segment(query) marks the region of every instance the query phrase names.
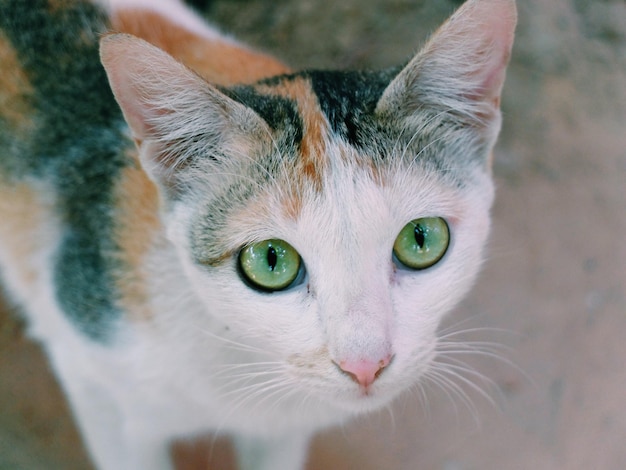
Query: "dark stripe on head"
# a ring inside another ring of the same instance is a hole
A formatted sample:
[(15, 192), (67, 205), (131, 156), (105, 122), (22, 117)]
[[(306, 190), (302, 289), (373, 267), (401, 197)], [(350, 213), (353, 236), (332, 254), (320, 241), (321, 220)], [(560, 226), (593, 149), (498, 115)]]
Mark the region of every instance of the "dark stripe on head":
[(352, 145), (360, 148), (366, 146), (369, 134), (367, 130), (372, 121), (374, 110), (382, 94), (390, 82), (401, 69), (399, 67), (379, 72), (362, 72), (352, 71), (348, 72), (334, 71), (312, 71), (304, 73), (310, 78), (312, 88), (318, 99), (321, 109), (327, 117), (332, 130)]
[(303, 137), (303, 124), (297, 110), (297, 105), (291, 100), (280, 96), (264, 94), (260, 93), (251, 86), (239, 86), (235, 87), (219, 89), (225, 94), (232, 99), (241, 103), (247, 106), (256, 112), (259, 116), (265, 120), (272, 130), (283, 133), (284, 138), (289, 139), (286, 143), (298, 147)]

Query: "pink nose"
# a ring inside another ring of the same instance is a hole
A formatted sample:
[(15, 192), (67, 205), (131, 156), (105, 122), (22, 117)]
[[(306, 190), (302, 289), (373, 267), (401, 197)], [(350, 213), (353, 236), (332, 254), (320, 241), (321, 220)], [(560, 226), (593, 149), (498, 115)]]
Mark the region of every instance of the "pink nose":
[(341, 361), (337, 366), (354, 381), (363, 387), (367, 387), (373, 383), (380, 375), (384, 369), (384, 368), (388, 366), (392, 358), (391, 356), (387, 356), (387, 357), (378, 361), (365, 360), (349, 361)]

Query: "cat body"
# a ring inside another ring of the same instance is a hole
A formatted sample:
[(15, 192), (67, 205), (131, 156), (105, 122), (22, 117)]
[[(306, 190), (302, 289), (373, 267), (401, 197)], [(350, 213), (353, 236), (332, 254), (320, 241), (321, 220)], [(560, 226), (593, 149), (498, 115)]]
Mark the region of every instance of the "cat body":
[[(513, 0), (469, 0), (406, 66), (379, 72), (292, 72), (280, 62), (221, 35), (177, 1), (1, 1), (0, 12), (0, 266), (5, 287), (26, 314), (32, 335), (40, 340), (65, 391), (94, 462), (99, 469), (171, 469), (167, 445), (172, 439), (210, 431), (233, 434), (242, 469), (302, 469), (309, 439), (316, 431), (385, 405), (426, 376), (437, 352), (437, 328), (441, 319), (469, 289), (481, 263), (493, 193), (488, 161), (500, 126), (499, 100), (516, 21)], [(401, 235), (410, 224), (411, 243), (440, 251), (424, 263), (405, 258)], [(283, 283), (277, 265), (291, 276)], [(257, 277), (259, 258), (267, 270)], [(253, 249), (265, 247), (260, 259)]]

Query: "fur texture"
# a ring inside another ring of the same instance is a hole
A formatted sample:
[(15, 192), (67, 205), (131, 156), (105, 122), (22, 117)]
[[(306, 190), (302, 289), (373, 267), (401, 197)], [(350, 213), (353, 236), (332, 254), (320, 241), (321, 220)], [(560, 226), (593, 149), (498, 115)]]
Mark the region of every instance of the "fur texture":
[[(516, 20), (514, 0), (469, 0), (406, 66), (380, 72), (291, 72), (279, 62), (223, 36), (178, 2), (118, 1), (91, 3), (85, 1), (5, 0), (0, 7), (0, 131), (0, 264), (7, 288), (24, 308), (34, 336), (42, 342), (64, 387), (95, 463), (102, 469), (170, 469), (166, 445), (173, 437), (215, 431), (234, 435), (243, 469), (298, 469), (304, 465), (309, 437), (316, 431), (386, 404), (427, 375), (436, 352), (438, 323), (470, 287), (481, 263), (493, 193), (489, 164), (500, 123), (499, 100)], [(261, 292), (243, 280), (237, 257), (243, 246), (269, 239), (283, 239), (296, 249), (304, 264), (298, 283), (281, 292)], [(451, 243), (440, 263), (421, 271), (407, 269), (392, 256), (395, 238), (408, 222), (423, 217), (443, 217), (450, 230)]]

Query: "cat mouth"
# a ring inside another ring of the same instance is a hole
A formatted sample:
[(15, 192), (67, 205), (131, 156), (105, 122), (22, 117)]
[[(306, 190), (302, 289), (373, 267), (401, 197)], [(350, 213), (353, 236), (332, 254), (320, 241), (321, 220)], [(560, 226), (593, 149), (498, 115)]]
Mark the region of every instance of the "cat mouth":
[(376, 383), (366, 387), (356, 385), (345, 391), (333, 401), (342, 408), (352, 412), (365, 412), (374, 411), (388, 405), (404, 390), (404, 387), (390, 387), (389, 384), (384, 385)]

